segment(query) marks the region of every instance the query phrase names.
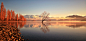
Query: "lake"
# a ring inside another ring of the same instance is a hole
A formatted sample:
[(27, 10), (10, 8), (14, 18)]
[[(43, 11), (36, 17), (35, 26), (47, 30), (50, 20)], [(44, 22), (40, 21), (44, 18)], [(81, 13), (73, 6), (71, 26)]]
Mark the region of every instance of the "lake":
[[(82, 22), (77, 21), (79, 22), (74, 21), (76, 22), (69, 22), (65, 21), (67, 22), (61, 21), (46, 21), (43, 23), (40, 21), (28, 21), (24, 22), (3, 22), (4, 24), (9, 24), (9, 25), (14, 26), (18, 28), (19, 32), (16, 33), (20, 33), (20, 37), (23, 39), (25, 40), (23, 41), (86, 41), (86, 22), (84, 22), (86, 21)], [(4, 25), (3, 24), (1, 25), (0, 26)], [(21, 39), (20, 38), (20, 40), (21, 40)], [(1, 22), (1, 23), (2, 23), (2, 22)]]

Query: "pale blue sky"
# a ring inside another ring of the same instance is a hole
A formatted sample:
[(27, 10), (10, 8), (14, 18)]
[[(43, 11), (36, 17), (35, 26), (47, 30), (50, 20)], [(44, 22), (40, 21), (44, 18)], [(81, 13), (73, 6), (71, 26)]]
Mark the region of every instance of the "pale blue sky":
[(39, 15), (45, 11), (49, 12), (50, 14), (50, 16), (60, 17), (65, 16), (67, 16), (71, 14), (75, 14), (86, 15), (86, 0), (0, 0), (0, 3), (3, 2), (6, 9), (10, 9), (11, 11), (11, 9), (15, 11), (15, 12), (19, 14), (19, 13), (25, 15), (23, 14), (32, 15)]

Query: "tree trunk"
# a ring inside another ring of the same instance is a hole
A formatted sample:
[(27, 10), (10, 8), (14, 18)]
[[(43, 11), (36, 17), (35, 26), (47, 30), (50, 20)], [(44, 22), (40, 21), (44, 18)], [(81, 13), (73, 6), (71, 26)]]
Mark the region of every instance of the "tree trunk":
[(43, 23), (43, 21), (46, 19), (42, 20), (42, 25)]

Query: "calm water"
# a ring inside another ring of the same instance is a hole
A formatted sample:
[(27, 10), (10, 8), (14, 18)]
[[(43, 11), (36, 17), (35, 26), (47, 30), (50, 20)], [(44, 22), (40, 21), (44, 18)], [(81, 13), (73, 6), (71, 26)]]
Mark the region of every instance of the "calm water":
[[(47, 22), (41, 23), (41, 21), (30, 21), (26, 22), (10, 22), (12, 23), (8, 22), (8, 24), (12, 25), (14, 23), (15, 26), (18, 27), (19, 31), (20, 29), (21, 37), (24, 36), (23, 38), (25, 41), (36, 41), (34, 40), (39, 41), (71, 41), (69, 40), (76, 41), (86, 41), (86, 22), (55, 22), (57, 21), (51, 22)], [(5, 23), (5, 22), (4, 21), (4, 23)], [(29, 40), (27, 40), (27, 39), (28, 39)]]
[(55, 40), (57, 40), (61, 41), (59, 40), (63, 41), (64, 39), (64, 41), (71, 40), (80, 40), (84, 41), (85, 40), (86, 41), (86, 22), (45, 22), (42, 24), (41, 22), (37, 21), (28, 21), (30, 22), (25, 22), (27, 23), (23, 26), (25, 27), (19, 28), (22, 36), (25, 36), (23, 37), (26, 41), (26, 39), (33, 40), (35, 40), (40, 41), (38, 40), (42, 41), (40, 40), (46, 41), (48, 41), (53, 40), (51, 41)]

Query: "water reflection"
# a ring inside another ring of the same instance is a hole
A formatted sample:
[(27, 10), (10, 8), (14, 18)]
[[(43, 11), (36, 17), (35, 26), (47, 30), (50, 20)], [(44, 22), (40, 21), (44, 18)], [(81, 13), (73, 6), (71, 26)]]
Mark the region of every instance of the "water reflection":
[[(42, 32), (46, 33), (53, 30), (52, 29), (54, 29), (54, 27), (53, 26), (56, 26), (56, 27), (61, 26), (64, 27), (65, 25), (66, 27), (71, 27), (71, 28), (79, 28), (83, 26), (86, 27), (86, 22), (44, 22), (43, 24), (41, 21), (28, 21), (28, 22), (0, 22), (0, 39), (2, 39), (0, 40), (1, 41), (1, 40), (7, 41), (6, 40), (12, 40), (13, 41), (13, 40), (22, 40), (23, 41), (24, 39), (20, 36), (21, 35), (21, 33), (19, 33), (19, 29), (23, 28), (24, 26), (25, 28), (39, 28)], [(34, 34), (31, 34), (33, 31), (31, 31), (32, 29), (29, 30), (30, 33), (28, 35), (30, 35), (29, 37)], [(54, 32), (56, 32), (56, 31), (59, 33), (59, 32), (61, 32), (61, 31), (57, 31), (56, 28)], [(51, 34), (50, 35), (52, 35), (53, 32), (51, 32)], [(24, 29), (24, 31), (27, 29)], [(34, 31), (36, 30), (36, 29), (34, 29)], [(62, 33), (65, 31), (62, 31)], [(34, 32), (34, 33), (37, 33), (37, 32)], [(51, 30), (50, 27), (52, 28)], [(28, 32), (27, 30), (26, 32)], [(57, 29), (59, 30), (58, 28)], [(23, 31), (23, 30), (20, 30)], [(32, 36), (35, 37), (35, 36)], [(59, 27), (61, 29), (60, 27)], [(18, 29), (18, 28), (20, 28)], [(62, 28), (62, 29), (64, 29)], [(38, 29), (37, 29), (38, 30)], [(25, 33), (25, 32), (24, 32)], [(69, 32), (68, 32), (69, 33)], [(26, 34), (27, 34), (27, 33)], [(23, 34), (22, 34), (23, 35)], [(37, 34), (38, 35), (38, 34)], [(3, 38), (2, 38), (3, 37)]]
[(58, 25), (61, 26), (59, 25), (63, 26), (66, 26), (75, 28), (83, 26), (86, 26), (86, 22), (44, 22), (43, 24), (40, 22), (27, 22), (26, 25), (23, 26), (27, 28), (29, 27), (34, 28), (45, 27)]
[(81, 26), (85, 26), (86, 28), (86, 22), (44, 22), (44, 23), (36, 21), (29, 21), (25, 23), (27, 24), (23, 26), (26, 28), (39, 28), (45, 33), (50, 31), (49, 26), (65, 26), (73, 28), (80, 28)]
[[(24, 41), (24, 40), (21, 36), (20, 30), (18, 29), (18, 25), (19, 23), (20, 27), (23, 27), (25, 23), (26, 22), (0, 22), (0, 41)], [(23, 23), (23, 24), (22, 25), (22, 23)]]
[(74, 28), (79, 28), (83, 26), (86, 27), (86, 22), (73, 22), (75, 23), (70, 23), (70, 25), (66, 25), (66, 26)]
[(36, 21), (29, 21), (31, 22), (26, 22), (26, 25), (23, 26), (26, 28), (30, 28), (28, 27), (33, 28), (40, 28), (40, 30), (41, 30), (45, 33), (50, 31), (48, 25), (48, 23), (44, 23)]
[(23, 21), (17, 22), (10, 22), (4, 21), (6, 22), (0, 22), (2, 25), (2, 23), (12, 25), (10, 26), (14, 26), (18, 28), (18, 25), (20, 29), (21, 28), (27, 23), (25, 22), (21, 22)]
[(45, 33), (50, 31), (48, 25), (47, 25), (43, 23), (42, 22), (43, 27), (41, 27), (41, 30)]
[[(86, 22), (55, 22), (57, 21), (49, 22), (45, 21), (42, 25), (42, 22), (40, 21), (30, 21), (26, 22), (26, 24), (24, 25), (24, 29), (23, 26), (21, 29), (20, 27), (22, 35), (26, 36), (23, 38), (28, 39), (32, 41), (39, 40), (37, 41), (41, 40), (39, 41), (43, 40), (44, 41), (48, 41), (53, 40), (51, 41), (55, 40), (57, 41), (58, 40), (84, 40), (82, 39), (86, 40), (86, 36), (85, 38), (86, 34), (86, 28), (83, 29), (83, 27), (86, 27)], [(75, 28), (79, 28), (80, 29), (75, 29)], [(54, 28), (57, 27), (59, 28)], [(72, 28), (74, 29), (71, 29)], [(44, 35), (44, 33), (45, 33), (45, 34)]]

